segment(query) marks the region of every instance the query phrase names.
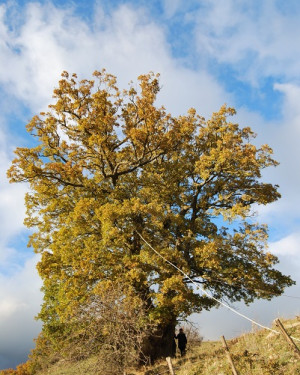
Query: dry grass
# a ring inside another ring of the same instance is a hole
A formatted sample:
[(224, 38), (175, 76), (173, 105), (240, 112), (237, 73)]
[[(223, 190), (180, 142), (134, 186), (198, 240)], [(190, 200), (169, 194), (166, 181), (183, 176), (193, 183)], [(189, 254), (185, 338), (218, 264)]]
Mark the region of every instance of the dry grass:
[[(253, 333), (248, 333), (232, 340), (228, 340), (229, 349), (236, 367), (240, 375), (300, 375), (300, 357), (293, 352), (285, 340), (282, 335), (275, 335), (266, 330), (260, 330)], [(176, 375), (233, 375), (221, 342), (222, 341), (214, 342), (208, 341), (201, 344), (189, 347), (185, 357), (173, 359), (172, 361)], [(75, 363), (67, 362), (59, 362), (47, 370), (36, 375), (91, 375), (104, 374), (101, 368), (97, 368), (97, 357), (92, 357), (87, 360)], [(126, 375), (168, 375), (169, 371), (166, 361), (160, 361), (153, 366), (146, 368), (142, 368), (138, 371), (128, 369)], [(281, 319), (289, 334), (300, 339), (300, 316), (292, 320), (287, 320)]]
[[(266, 330), (259, 330), (258, 332), (245, 334), (233, 340), (228, 340), (229, 349), (238, 372), (242, 375), (300, 375), (300, 357), (293, 352), (285, 340), (282, 335), (273, 334)], [(204, 342), (201, 347), (192, 351), (182, 365), (174, 363), (174, 367), (177, 375), (231, 375), (232, 371), (224, 350), (220, 341), (218, 342)], [(300, 339), (300, 316), (292, 320), (286, 321), (282, 321), (289, 334)]]

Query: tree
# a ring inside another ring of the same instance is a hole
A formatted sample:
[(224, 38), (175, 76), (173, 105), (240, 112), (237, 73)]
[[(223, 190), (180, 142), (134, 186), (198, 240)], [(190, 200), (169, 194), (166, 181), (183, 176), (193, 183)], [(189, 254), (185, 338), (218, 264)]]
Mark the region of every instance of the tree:
[(10, 369), (0, 370), (0, 375), (31, 375), (31, 373), (27, 363), (21, 363), (23, 364), (19, 364), (16, 368), (16, 370), (12, 369)]
[[(249, 127), (242, 128), (228, 120), (235, 113), (234, 109), (224, 106), (208, 120), (198, 115), (194, 109), (190, 109), (187, 115), (174, 117), (154, 105), (160, 88), (158, 76), (152, 73), (139, 76), (139, 90), (132, 85), (128, 90), (120, 91), (116, 84), (116, 78), (104, 71), (94, 73), (94, 80), (78, 80), (76, 75), (64, 72), (58, 86), (54, 91), (55, 102), (49, 106), (49, 111), (33, 118), (26, 127), (37, 142), (35, 147), (16, 148), (16, 156), (8, 173), (11, 182), (29, 182), (31, 190), (26, 196), (27, 216), (24, 223), (30, 228), (36, 228), (28, 243), (42, 256), (37, 268), (43, 280), (44, 302), (39, 316), (44, 322), (43, 332), (53, 339), (71, 314), (95, 294), (95, 289), (108, 280), (121, 282), (146, 304), (151, 320), (157, 324), (157, 331), (145, 341), (144, 350), (154, 358), (170, 353), (176, 322), (192, 313), (213, 307), (216, 301), (195, 292), (190, 279), (210, 292), (215, 298), (250, 303), (256, 298), (270, 298), (283, 292), (284, 288), (293, 284), (291, 279), (273, 268), (278, 259), (266, 251), (267, 227), (255, 222), (252, 212), (253, 205), (271, 203), (279, 198), (278, 187), (261, 181), (261, 170), (277, 164), (268, 145), (257, 148), (251, 141), (256, 136)], [(189, 275), (189, 280), (155, 253), (142, 241), (140, 234), (166, 258)]]

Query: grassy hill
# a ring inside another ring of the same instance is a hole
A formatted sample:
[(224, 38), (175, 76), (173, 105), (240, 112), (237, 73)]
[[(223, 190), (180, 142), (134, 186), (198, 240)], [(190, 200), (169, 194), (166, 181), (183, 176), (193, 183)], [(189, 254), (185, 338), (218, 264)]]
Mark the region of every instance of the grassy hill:
[[(227, 340), (231, 355), (239, 375), (300, 375), (300, 357), (292, 350), (287, 342), (282, 335), (278, 335), (266, 330), (258, 330), (258, 331), (246, 334), (231, 340)], [(176, 375), (231, 375), (232, 373), (225, 351), (220, 341), (203, 341), (201, 344), (197, 343), (190, 343), (185, 357), (172, 359), (174, 370)], [(42, 372), (37, 373), (37, 375), (94, 375), (98, 374), (105, 375), (99, 365), (98, 357), (92, 357), (87, 360), (76, 362), (60, 361)], [(169, 374), (168, 367), (166, 361), (161, 361), (154, 366), (142, 368), (138, 371), (133, 369), (128, 369), (126, 375), (165, 375)], [(290, 320), (281, 320), (289, 334), (300, 339), (300, 315), (294, 319)], [(299, 341), (296, 345), (300, 348)], [(0, 372), (0, 375), (5, 373)]]

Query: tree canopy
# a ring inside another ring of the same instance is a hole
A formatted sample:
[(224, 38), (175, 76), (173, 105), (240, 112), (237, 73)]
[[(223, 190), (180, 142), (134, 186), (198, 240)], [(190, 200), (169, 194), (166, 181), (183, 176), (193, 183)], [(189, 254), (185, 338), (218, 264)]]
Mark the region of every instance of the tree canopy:
[(102, 288), (112, 281), (122, 282), (138, 298), (146, 304), (151, 319), (163, 326), (173, 324), (179, 318), (215, 306), (215, 301), (195, 291), (190, 281), (151, 250), (141, 239), (140, 234), (167, 259), (181, 269), (216, 298), (249, 303), (256, 298), (270, 298), (283, 292), (284, 288), (293, 284), (292, 280), (274, 268), (278, 258), (266, 251), (267, 227), (257, 222), (252, 214), (254, 205), (271, 203), (279, 198), (278, 187), (262, 181), (261, 172), (264, 168), (277, 165), (269, 145), (257, 147), (252, 143), (255, 135), (249, 127), (242, 128), (229, 120), (236, 110), (223, 106), (207, 120), (197, 114), (195, 109), (190, 109), (186, 115), (173, 117), (162, 107), (156, 107), (155, 100), (160, 89), (158, 76), (152, 73), (138, 76), (139, 85), (122, 91), (117, 87), (116, 78), (104, 71), (94, 73), (93, 80), (79, 80), (76, 75), (64, 72), (58, 86), (54, 91), (54, 104), (49, 105), (49, 111), (33, 117), (26, 128), (36, 139), (36, 146), (15, 149), (17, 156), (8, 172), (11, 182), (28, 182), (31, 190), (26, 196), (27, 217), (24, 224), (35, 229), (28, 244), (41, 256), (38, 269), (43, 281), (44, 303), (39, 316), (44, 322), (44, 329), (53, 333), (57, 326)]

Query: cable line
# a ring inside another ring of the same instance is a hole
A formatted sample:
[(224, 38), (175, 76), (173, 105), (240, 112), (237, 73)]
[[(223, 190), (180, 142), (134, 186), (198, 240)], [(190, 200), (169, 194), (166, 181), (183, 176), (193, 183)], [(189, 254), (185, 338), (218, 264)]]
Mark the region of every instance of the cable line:
[[(276, 334), (280, 334), (281, 333), (277, 331), (261, 324), (257, 322), (243, 314), (237, 311), (225, 303), (219, 300), (206, 291), (198, 285), (183, 271), (163, 256), (155, 249), (152, 246), (147, 240), (145, 240), (143, 236), (137, 231), (137, 233), (144, 242), (160, 257), (167, 263), (169, 264), (181, 273), (193, 283), (196, 287), (196, 289), (201, 290), (201, 292), (218, 303), (231, 311), (236, 314), (256, 325), (262, 328), (272, 332)], [(300, 339), (290, 336), (293, 339), (300, 342)]]

